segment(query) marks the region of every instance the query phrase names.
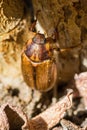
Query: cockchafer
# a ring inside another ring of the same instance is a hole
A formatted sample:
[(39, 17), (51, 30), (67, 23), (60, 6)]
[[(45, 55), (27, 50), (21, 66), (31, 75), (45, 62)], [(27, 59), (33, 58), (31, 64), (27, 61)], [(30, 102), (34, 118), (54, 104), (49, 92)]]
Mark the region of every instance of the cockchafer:
[(32, 88), (35, 89), (39, 90), (43, 92), (43, 91), (47, 91), (51, 89), (56, 84), (57, 80), (57, 62), (54, 55), (54, 49), (56, 48), (56, 44), (53, 44), (52, 39), (45, 38), (44, 34), (36, 33), (34, 37), (28, 41), (26, 47), (25, 47), (23, 52), (22, 55), (22, 70), (25, 82)]
[[(54, 87), (57, 83), (58, 73), (58, 62), (56, 57), (55, 54), (56, 52), (56, 56), (59, 51), (62, 51), (69, 50), (70, 48), (64, 49), (60, 49), (58, 45), (55, 43), (54, 43), (52, 38), (45, 38), (45, 34), (35, 33), (34, 37), (28, 41), (23, 50), (21, 58), (22, 65), (22, 69), (23, 75), (25, 81), (28, 85), (30, 87), (33, 89), (36, 89), (42, 92), (48, 91), (49, 90)], [(78, 46), (81, 44), (76, 45)], [(70, 47), (72, 48), (74, 47)]]

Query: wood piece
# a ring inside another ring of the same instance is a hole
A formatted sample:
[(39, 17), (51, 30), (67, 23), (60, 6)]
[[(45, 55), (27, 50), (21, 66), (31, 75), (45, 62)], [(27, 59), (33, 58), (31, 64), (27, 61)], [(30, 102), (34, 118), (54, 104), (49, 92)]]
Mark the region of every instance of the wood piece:
[(72, 90), (69, 90), (66, 96), (65, 96), (57, 103), (40, 114), (30, 120), (29, 121), (27, 117), (19, 108), (15, 107), (14, 107), (10, 104), (5, 104), (1, 106), (0, 111), (0, 130), (4, 130), (4, 129), (8, 130), (11, 129), (15, 129), (20, 130), (18, 129), (25, 130), (47, 130), (51, 128), (57, 124), (60, 120), (61, 119), (64, 117), (66, 110), (70, 108), (72, 105)]
[(33, 118), (30, 122), (30, 129), (35, 130), (47, 130), (51, 128), (57, 124), (60, 120), (61, 119), (64, 117), (66, 110), (70, 108), (72, 105), (72, 90), (69, 90), (66, 96), (64, 97), (57, 103), (51, 107), (47, 109), (47, 110)]

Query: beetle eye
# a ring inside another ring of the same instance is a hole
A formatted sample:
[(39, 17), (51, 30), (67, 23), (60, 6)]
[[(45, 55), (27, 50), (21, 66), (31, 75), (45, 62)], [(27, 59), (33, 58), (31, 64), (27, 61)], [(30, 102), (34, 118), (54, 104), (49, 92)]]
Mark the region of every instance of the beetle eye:
[(46, 40), (44, 34), (37, 33), (32, 40), (34, 43), (41, 44), (45, 44)]

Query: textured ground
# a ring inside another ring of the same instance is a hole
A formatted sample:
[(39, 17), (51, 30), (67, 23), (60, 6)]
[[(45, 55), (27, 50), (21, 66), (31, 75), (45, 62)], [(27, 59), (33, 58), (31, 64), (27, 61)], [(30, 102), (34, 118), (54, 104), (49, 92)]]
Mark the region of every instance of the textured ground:
[[(35, 15), (39, 12), (37, 16), (38, 21), (37, 23), (37, 30), (44, 33), (45, 32), (47, 36), (52, 36), (52, 34), (55, 30), (56, 29), (58, 33), (57, 37), (60, 48), (65, 48), (69, 47), (74, 46), (80, 43), (82, 47), (80, 51), (76, 48), (67, 52), (61, 53), (59, 53), (59, 58), (58, 56), (59, 63), (58, 67), (59, 75), (58, 80), (60, 80), (61, 78), (62, 83), (66, 80), (68, 85), (69, 83), (69, 88), (72, 88), (72, 84), (71, 80), (75, 77), (74, 76), (75, 73), (79, 73), (83, 71), (87, 71), (87, 0), (67, 0), (69, 1), (61, 0), (63, 1), (57, 0), (50, 1), (48, 0), (44, 1), (38, 0), (37, 1), (33, 0), (28, 1), (28, 0), (23, 1), (23, 0), (18, 1), (16, 0), (9, 0), (9, 2), (1, 0), (0, 3), (0, 18), (1, 16), (0, 25), (0, 105), (1, 105), (8, 102), (16, 106), (21, 107), (22, 110), (26, 113), (29, 118), (31, 118), (43, 111), (54, 103), (55, 99), (53, 95), (53, 90), (50, 91), (46, 93), (41, 93), (35, 90), (35, 91), (31, 90), (26, 84), (23, 79), (22, 73), (21, 70), (21, 55), (23, 47), (28, 39), (33, 37), (33, 33), (28, 29), (30, 28)], [(73, 100), (73, 104), (72, 108), (68, 111), (65, 117), (65, 119), (66, 119), (80, 126), (86, 126), (87, 128), (87, 112), (84, 106), (83, 98), (79, 97), (75, 97)], [(64, 96), (64, 92), (66, 91), (67, 85), (63, 85), (59, 87), (59, 84), (57, 92), (58, 97), (57, 101), (60, 97)], [(61, 125), (57, 124), (59, 125), (52, 129), (57, 130), (62, 129)], [(79, 95), (75, 91), (75, 95)], [(77, 128), (73, 127), (73, 129), (77, 130)], [(41, 29), (38, 25), (41, 25)], [(65, 126), (67, 126), (67, 123), (65, 123)], [(19, 6), (20, 4), (21, 2), (21, 6)], [(12, 9), (12, 13), (10, 13), (11, 11)], [(43, 28), (43, 31), (41, 30)], [(64, 127), (63, 130), (65, 130)]]

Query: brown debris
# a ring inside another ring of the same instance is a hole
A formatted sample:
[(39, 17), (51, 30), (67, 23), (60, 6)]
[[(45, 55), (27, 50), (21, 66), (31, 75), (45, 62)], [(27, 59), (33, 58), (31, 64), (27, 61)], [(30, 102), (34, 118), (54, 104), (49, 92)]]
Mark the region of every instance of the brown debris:
[(67, 95), (63, 97), (60, 101), (40, 114), (30, 120), (28, 120), (26, 116), (19, 108), (11, 106), (10, 104), (5, 104), (1, 106), (0, 111), (0, 130), (16, 130), (14, 129), (19, 130), (47, 130), (51, 128), (57, 124), (60, 120), (61, 119), (63, 118), (66, 111), (68, 109), (72, 106), (72, 90), (69, 90), (67, 93)]
[(29, 126), (28, 128), (28, 121), (26, 116), (25, 115), (19, 108), (11, 106), (10, 104), (6, 104), (2, 105), (2, 107), (0, 109), (0, 130), (16, 130), (14, 129), (19, 130), (28, 130)]
[(82, 72), (84, 73), (80, 73), (78, 76), (76, 73), (75, 77), (75, 81), (76, 87), (77, 88), (79, 92), (81, 97), (83, 97), (85, 108), (87, 108), (87, 72)]
[(64, 119), (63, 118), (60, 122), (64, 130), (87, 130), (83, 128), (81, 128), (70, 121)]

